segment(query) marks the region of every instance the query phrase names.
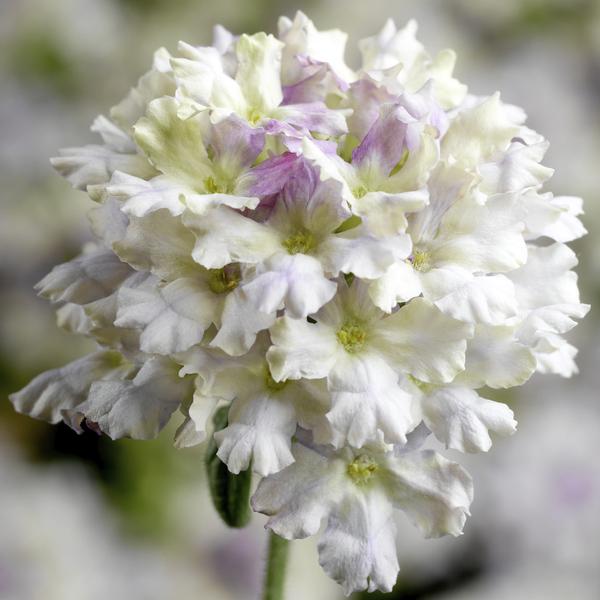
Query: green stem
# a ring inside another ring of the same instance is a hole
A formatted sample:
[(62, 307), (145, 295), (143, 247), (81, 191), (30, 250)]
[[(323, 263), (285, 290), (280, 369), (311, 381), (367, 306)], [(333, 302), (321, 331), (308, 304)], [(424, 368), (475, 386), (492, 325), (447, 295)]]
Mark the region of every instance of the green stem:
[(289, 547), (289, 541), (269, 531), (269, 544), (265, 578), (263, 600), (284, 600), (284, 585)]

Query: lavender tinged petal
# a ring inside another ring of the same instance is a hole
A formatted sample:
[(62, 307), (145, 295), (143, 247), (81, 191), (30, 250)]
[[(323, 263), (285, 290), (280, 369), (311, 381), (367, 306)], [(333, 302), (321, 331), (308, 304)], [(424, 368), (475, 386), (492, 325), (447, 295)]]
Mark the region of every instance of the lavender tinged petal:
[(210, 145), (214, 154), (213, 160), (221, 169), (225, 173), (234, 176), (251, 166), (264, 148), (265, 136), (263, 130), (251, 127), (246, 122), (235, 115), (231, 115), (213, 126), (211, 132)]
[(390, 104), (383, 107), (378, 118), (372, 126), (358, 147), (352, 152), (352, 164), (365, 173), (368, 173), (367, 179), (387, 177), (392, 170), (400, 161), (403, 153), (407, 147), (407, 140), (410, 124), (416, 121), (404, 108), (397, 105)]
[(279, 106), (272, 115), (278, 120), (284, 121), (306, 132), (316, 132), (327, 135), (338, 136), (347, 132), (347, 126), (344, 116), (341, 112), (330, 109), (322, 102), (309, 102), (311, 103), (291, 104)]

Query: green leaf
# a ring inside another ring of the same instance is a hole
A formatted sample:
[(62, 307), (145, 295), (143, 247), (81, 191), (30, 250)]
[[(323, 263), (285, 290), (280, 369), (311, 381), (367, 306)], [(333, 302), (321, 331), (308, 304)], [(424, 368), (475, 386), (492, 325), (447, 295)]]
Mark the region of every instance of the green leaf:
[[(252, 477), (252, 472), (251, 468), (236, 475), (230, 472), (227, 467), (217, 456), (217, 446), (214, 439), (210, 440), (205, 459), (210, 491), (214, 506), (225, 523), (230, 527), (241, 528), (249, 523), (251, 516), (249, 500)], [(213, 420), (215, 433), (227, 427), (229, 407), (222, 407), (216, 411)]]

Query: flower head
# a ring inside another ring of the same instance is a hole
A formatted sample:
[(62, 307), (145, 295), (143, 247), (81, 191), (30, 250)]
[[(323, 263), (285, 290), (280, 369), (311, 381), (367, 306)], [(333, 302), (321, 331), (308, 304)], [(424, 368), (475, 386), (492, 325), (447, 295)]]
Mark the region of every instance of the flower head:
[(579, 301), (574, 254), (565, 244), (583, 234), (581, 201), (541, 190), (553, 172), (541, 164), (548, 142), (524, 125), (523, 111), (503, 103), (499, 94), (477, 98), (452, 76), (455, 54), (447, 49), (432, 59), (415, 37), (415, 22), (400, 30), (389, 20), (378, 34), (359, 43), (363, 64), (354, 70), (344, 62), (345, 33), (319, 30), (300, 12), (294, 20), (280, 19), (278, 36), (263, 34), (234, 36), (221, 28), (213, 47), (180, 44), (176, 56), (159, 49), (151, 67), (125, 99), (92, 125), (102, 143), (63, 151), (52, 163), (63, 176), (98, 202), (90, 217), (97, 242), (80, 256), (54, 269), (38, 285), (39, 294), (60, 305), (58, 322), (70, 331), (94, 338), (98, 352), (40, 376), (10, 398), (18, 411), (56, 423), (63, 420), (80, 432), (84, 424), (111, 437), (155, 437), (178, 409), (184, 415), (174, 443), (181, 448), (206, 440), (210, 417), (221, 404), (230, 408), (226, 425), (214, 434), (215, 451), (233, 474), (252, 468), (262, 478), (251, 504), (270, 517), (267, 526), (285, 538), (306, 537), (324, 527), (319, 546), (320, 563), (345, 590), (391, 590), (398, 571), (395, 519), (403, 511), (427, 537), (461, 534), (472, 498), (472, 481), (462, 468), (420, 445), (431, 433), (449, 448), (464, 452), (489, 451), (493, 435), (511, 435), (517, 426), (510, 408), (479, 395), (480, 387), (505, 388), (523, 384), (535, 371), (573, 375), (575, 350), (563, 337), (589, 309)]

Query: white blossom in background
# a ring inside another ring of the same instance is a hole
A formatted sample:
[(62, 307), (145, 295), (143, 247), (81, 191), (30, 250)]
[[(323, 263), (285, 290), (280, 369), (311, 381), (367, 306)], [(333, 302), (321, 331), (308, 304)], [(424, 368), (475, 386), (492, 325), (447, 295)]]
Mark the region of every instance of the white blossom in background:
[(398, 573), (396, 522), (408, 517), (426, 537), (461, 534), (473, 495), (471, 478), (460, 466), (421, 446), (430, 432), (448, 448), (465, 452), (488, 451), (495, 435), (512, 435), (517, 424), (509, 407), (486, 398), (485, 388), (507, 388), (523, 384), (535, 372), (573, 375), (575, 350), (563, 337), (589, 309), (580, 302), (574, 268), (578, 260), (565, 243), (583, 235), (580, 199), (542, 191), (553, 171), (541, 164), (548, 142), (524, 125), (525, 113), (495, 95), (475, 98), (452, 75), (456, 55), (448, 49), (431, 58), (415, 37), (415, 22), (400, 30), (389, 20), (380, 33), (359, 43), (363, 65), (354, 70), (344, 63), (345, 33), (319, 30), (300, 12), (294, 19), (280, 18), (278, 37), (262, 33), (236, 37), (218, 26), (211, 48), (180, 43), (177, 54), (157, 50), (152, 68), (122, 102), (94, 122), (99, 144), (65, 150), (52, 162), (58, 171), (97, 203), (89, 218), (98, 242), (77, 258), (56, 268), (37, 285), (41, 295), (59, 304), (59, 324), (98, 341), (97, 352), (41, 376), (11, 398), (18, 411), (55, 423), (64, 421), (79, 431), (85, 426), (113, 437), (155, 437), (178, 409), (184, 416), (175, 441), (178, 448), (201, 443), (211, 432), (208, 423), (216, 406), (230, 404), (228, 427), (215, 435), (220, 457), (234, 474), (251, 466), (263, 478), (252, 500), (253, 509), (269, 516), (268, 527), (285, 538), (303, 538), (322, 531), (318, 548), (321, 567), (349, 593), (362, 589), (390, 591)]

